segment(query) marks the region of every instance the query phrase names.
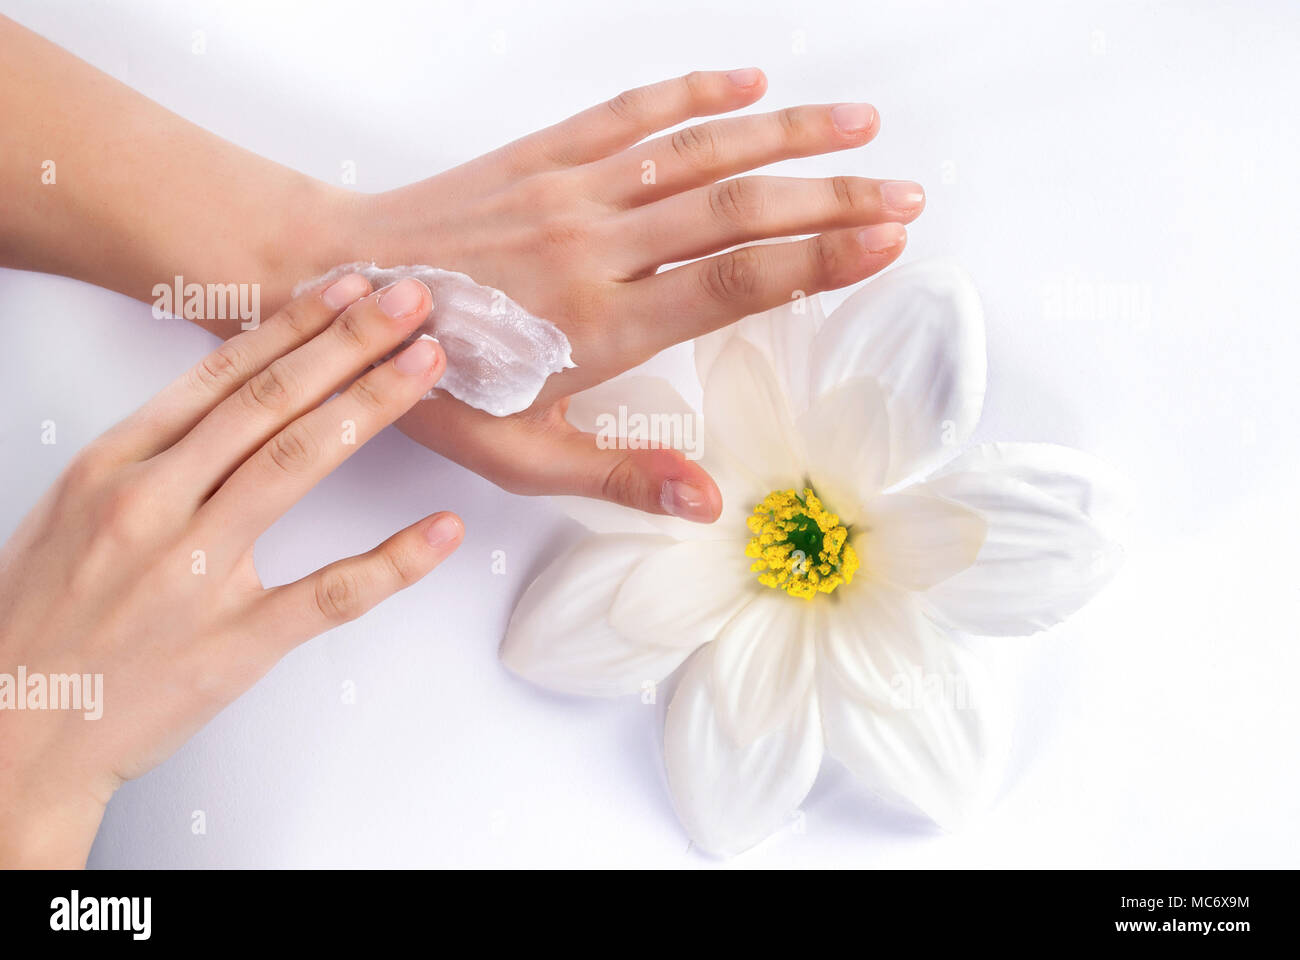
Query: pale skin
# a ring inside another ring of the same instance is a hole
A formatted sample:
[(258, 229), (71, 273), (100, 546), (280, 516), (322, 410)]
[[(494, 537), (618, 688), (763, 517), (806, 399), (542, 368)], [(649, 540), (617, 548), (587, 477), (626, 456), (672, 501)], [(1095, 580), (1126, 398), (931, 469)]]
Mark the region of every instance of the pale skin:
[[(83, 865), (105, 805), (118, 783), (153, 767), (292, 648), (425, 574), (460, 542), (460, 520), (442, 513), (397, 534), (373, 553), (332, 565), (299, 583), (265, 589), (252, 566), (251, 544), (266, 527), (373, 433), (393, 422), (413, 438), (517, 494), (578, 494), (707, 523), (722, 510), (717, 486), (702, 468), (671, 450), (607, 450), (563, 419), (568, 396), (623, 372), (664, 349), (803, 294), (848, 286), (896, 260), (925, 199), (919, 184), (848, 176), (808, 179), (745, 175), (771, 162), (864, 146), (880, 129), (877, 111), (863, 103), (809, 105), (670, 128), (752, 105), (767, 91), (758, 69), (700, 72), (633, 90), (444, 173), (388, 193), (365, 195), (322, 183), (243, 150), (187, 122), (7, 19), (0, 22), (0, 265), (68, 275), (150, 302), (158, 282), (259, 283), (264, 320), (259, 329), (239, 333), (237, 320), (202, 323), (229, 341), (78, 457), (0, 553), (0, 668), (104, 674), (117, 706), (97, 722), (52, 712), (0, 713), (0, 865)], [(422, 401), (446, 362), (434, 346), (415, 347), (428, 366), (405, 374), (395, 359), (364, 373), (410, 334), (431, 306), (424, 288), (416, 312), (394, 319), (380, 307), (399, 287), (342, 302), (319, 289), (290, 304), (289, 292), (299, 281), (354, 260), (429, 264), (466, 273), (562, 328), (579, 366), (552, 377), (528, 411), (498, 419), (442, 394)], [(359, 426), (356, 447), (336, 440), (346, 410)], [(809, 238), (730, 250), (737, 244), (782, 237)], [(204, 551), (206, 573), (192, 573), (194, 550)], [(54, 184), (41, 180), (47, 159), (57, 164)]]

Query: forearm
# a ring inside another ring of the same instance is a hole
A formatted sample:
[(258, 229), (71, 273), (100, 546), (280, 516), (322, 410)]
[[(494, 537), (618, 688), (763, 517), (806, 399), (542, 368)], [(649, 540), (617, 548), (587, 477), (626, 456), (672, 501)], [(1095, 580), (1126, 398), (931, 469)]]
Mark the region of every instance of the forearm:
[[(0, 265), (66, 275), (152, 302), (155, 284), (172, 284), (178, 275), (187, 283), (259, 284), (261, 310), (268, 314), (286, 301), (294, 283), (350, 258), (347, 229), (360, 198), (246, 151), (183, 119), (10, 20), (0, 19)], [(225, 336), (237, 331), (239, 320), (203, 319), (202, 324)]]

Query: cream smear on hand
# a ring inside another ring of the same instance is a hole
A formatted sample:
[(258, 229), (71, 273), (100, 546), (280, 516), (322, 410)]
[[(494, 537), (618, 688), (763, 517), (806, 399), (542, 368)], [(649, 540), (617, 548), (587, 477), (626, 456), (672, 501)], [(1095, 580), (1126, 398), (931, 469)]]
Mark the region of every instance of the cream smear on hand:
[(549, 375), (574, 366), (570, 345), (564, 333), (549, 321), (532, 315), (500, 290), (479, 284), (465, 274), (425, 265), (378, 267), (373, 261), (339, 265), (322, 276), (299, 284), (292, 295), (356, 272), (366, 277), (376, 290), (410, 276), (422, 281), (432, 292), (433, 305), (429, 316), (409, 339), (431, 336), (440, 343), (448, 359), (445, 371), (437, 386), (468, 405), (499, 417), (525, 410), (535, 401)]

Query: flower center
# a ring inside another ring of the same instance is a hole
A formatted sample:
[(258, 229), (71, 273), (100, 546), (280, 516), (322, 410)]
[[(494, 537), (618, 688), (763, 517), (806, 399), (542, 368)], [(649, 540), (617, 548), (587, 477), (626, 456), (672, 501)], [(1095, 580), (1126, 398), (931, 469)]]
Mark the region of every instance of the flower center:
[(850, 583), (859, 565), (859, 560), (851, 545), (847, 544), (848, 531), (836, 515), (826, 510), (811, 488), (805, 488), (801, 495), (792, 490), (773, 491), (756, 507), (746, 522), (753, 536), (744, 553), (755, 560), (751, 568), (764, 586), (782, 590), (795, 597), (810, 599), (818, 593), (831, 593), (842, 584)]

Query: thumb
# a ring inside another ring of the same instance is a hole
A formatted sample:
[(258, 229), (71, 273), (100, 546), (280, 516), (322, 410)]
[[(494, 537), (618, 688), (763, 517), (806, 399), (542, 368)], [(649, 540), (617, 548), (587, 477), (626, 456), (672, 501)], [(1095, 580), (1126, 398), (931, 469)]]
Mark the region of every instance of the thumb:
[(630, 450), (598, 448), (594, 434), (576, 432), (569, 440), (567, 458), (568, 474), (578, 495), (601, 499), (653, 514), (668, 515), (695, 522), (707, 523), (718, 519), (722, 509), (722, 497), (717, 485), (707, 471), (675, 449), (650, 449)]

